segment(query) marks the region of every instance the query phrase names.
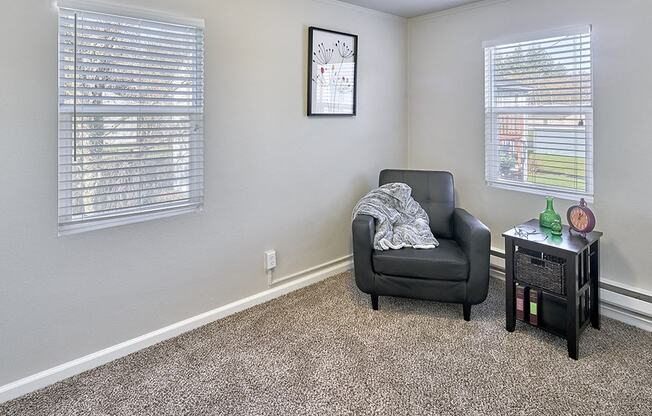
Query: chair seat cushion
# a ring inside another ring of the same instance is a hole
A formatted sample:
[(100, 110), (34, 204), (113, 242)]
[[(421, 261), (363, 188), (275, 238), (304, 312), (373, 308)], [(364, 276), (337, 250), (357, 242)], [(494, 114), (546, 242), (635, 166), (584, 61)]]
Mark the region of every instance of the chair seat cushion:
[(468, 262), (465, 254), (454, 240), (438, 239), (440, 245), (433, 249), (421, 249), (405, 248), (398, 250), (390, 250), (384, 251), (374, 250), (372, 257), (373, 266), (376, 273), (388, 275), (435, 280), (458, 281), (466, 281), (468, 276)]

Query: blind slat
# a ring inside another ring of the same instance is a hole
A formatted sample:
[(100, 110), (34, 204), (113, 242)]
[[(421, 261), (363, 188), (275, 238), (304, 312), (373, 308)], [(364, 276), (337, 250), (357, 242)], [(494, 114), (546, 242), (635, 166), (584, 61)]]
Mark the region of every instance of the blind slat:
[[(139, 88), (136, 90), (151, 88), (183, 89), (192, 88), (199, 90), (202, 85), (200, 82), (192, 83), (193, 82), (175, 83), (164, 80), (157, 80), (160, 82), (152, 82), (130, 81), (110, 79), (111, 80), (91, 79), (85, 79), (79, 76), (76, 81), (78, 87), (93, 89), (97, 83), (101, 83), (109, 90), (115, 87), (112, 86), (121, 86), (134, 87)], [(68, 78), (64, 77), (59, 79), (59, 88), (61, 89), (72, 88), (75, 80), (69, 77)]]
[(173, 24), (162, 22), (158, 22), (151, 20), (146, 20), (123, 16), (109, 15), (89, 10), (84, 11), (67, 8), (59, 8), (60, 24), (73, 21), (75, 14), (83, 13), (85, 21), (108, 26), (132, 28), (136, 29), (145, 33), (150, 32), (178, 33), (191, 35), (197, 37), (201, 32), (200, 28), (184, 25)]
[[(93, 62), (83, 61), (78, 58), (76, 65), (73, 59), (64, 59), (59, 62), (63, 69), (70, 70), (76, 66), (78, 71), (97, 73), (111, 73), (145, 75), (166, 75), (183, 76), (192, 78), (203, 71), (197, 69), (188, 68), (193, 65), (188, 64), (181, 68), (167, 68), (151, 66), (145, 66), (141, 63), (132, 63), (128, 64), (118, 63), (117, 60), (111, 60), (114, 62)], [(137, 72), (126, 72), (130, 70), (134, 70)]]
[[(187, 168), (191, 166), (195, 169), (203, 169), (203, 163), (196, 163), (187, 162), (183, 163), (172, 163), (166, 164), (162, 163), (158, 163), (150, 165), (143, 165), (130, 167), (126, 167), (102, 169), (85, 169), (82, 171), (73, 171), (69, 165), (68, 168), (63, 167), (59, 172), (68, 176), (82, 175), (86, 176), (96, 174), (118, 174), (118, 172), (132, 172), (127, 176), (145, 174), (153, 169), (166, 169), (166, 171), (173, 171), (171, 168), (175, 167), (180, 168)], [(67, 183), (71, 181), (70, 179), (59, 179), (59, 183)], [(84, 181), (83, 177), (82, 179), (76, 179), (74, 180)]]
[[(174, 144), (173, 139), (183, 138), (188, 139), (194, 142), (200, 141), (202, 139), (196, 139), (190, 136), (200, 136), (204, 135), (202, 130), (185, 133), (143, 135), (139, 136), (135, 135), (119, 135), (88, 137), (83, 136), (84, 132), (78, 132), (77, 141), (78, 142), (101, 140), (107, 141), (122, 140), (132, 140), (141, 139), (143, 140), (155, 138), (156, 139), (166, 138), (170, 139), (169, 143)], [(69, 128), (62, 129), (63, 132), (68, 132), (73, 131)], [(60, 140), (66, 140), (64, 137)], [(144, 142), (142, 143), (146, 145), (148, 143)], [(71, 137), (69, 140), (73, 140)]]
[[(95, 81), (109, 81), (113, 77), (117, 79), (123, 78), (134, 79), (143, 79), (152, 80), (160, 82), (166, 82), (171, 81), (184, 82), (193, 81), (202, 73), (198, 71), (194, 73), (180, 74), (154, 74), (142, 73), (146, 71), (135, 71), (119, 70), (111, 71), (110, 68), (99, 70), (91, 70), (83, 69), (83, 66), (78, 66), (77, 73), (72, 69), (69, 69), (65, 67), (60, 68), (60, 75), (64, 77), (97, 76), (107, 77), (108, 79), (101, 78)], [(92, 78), (87, 78), (85, 79), (89, 80)]]
[[(129, 66), (125, 66), (139, 68), (138, 64), (144, 65), (144, 68), (151, 69), (158, 69), (175, 70), (179, 68), (186, 71), (188, 67), (192, 67), (192, 63), (185, 62), (165, 61), (139, 58), (114, 56), (101, 56), (89, 54), (82, 55), (78, 53), (76, 58), (78, 65), (87, 64), (91, 64), (104, 65), (105, 62), (113, 62), (114, 65), (120, 65), (120, 62), (128, 62)], [(76, 55), (63, 52), (59, 64), (74, 65)]]
[[(96, 165), (109, 164), (113, 165), (121, 163), (132, 162), (141, 162), (150, 163), (160, 161), (170, 162), (170, 159), (179, 160), (179, 164), (181, 159), (189, 159), (190, 156), (168, 156), (164, 157), (145, 158), (135, 159), (130, 159), (110, 160), (94, 162), (88, 161), (84, 163), (85, 168), (89, 165)], [(59, 160), (59, 166), (63, 167), (68, 166), (80, 166), (80, 164), (75, 161), (67, 163), (63, 163)], [(70, 154), (66, 156), (70, 159)], [(96, 170), (99, 167), (95, 167)]]
[(579, 35), (561, 36), (538, 40), (524, 41), (501, 45), (492, 47), (495, 51), (503, 51), (508, 49), (512, 49), (516, 47), (536, 49), (545, 49), (548, 47), (552, 47), (562, 42), (585, 42), (590, 41), (590, 34), (577, 34)]
[[(123, 200), (127, 194), (136, 194), (140, 197), (143, 197), (143, 193), (147, 193), (146, 197), (156, 196), (156, 194), (166, 192), (163, 190), (178, 190), (178, 188), (184, 188), (202, 182), (190, 177), (156, 181), (145, 181), (121, 184), (81, 188), (70, 188), (66, 190), (73, 195), (58, 199), (66, 201), (73, 200), (82, 200), (87, 199), (91, 200), (90, 205), (96, 204), (98, 199), (107, 196), (116, 196), (116, 200), (104, 201), (105, 202), (114, 202)], [(128, 189), (119, 189), (132, 187), (137, 185), (139, 189), (134, 190)], [(95, 191), (88, 195), (84, 195), (83, 193), (91, 190)], [(108, 192), (101, 192), (102, 188), (108, 190)], [(173, 183), (169, 185), (163, 185), (166, 183)], [(80, 191), (82, 195), (75, 194)], [(144, 185), (153, 185), (151, 186), (142, 186)], [(150, 191), (158, 191), (153, 193)]]
[(203, 103), (203, 98), (192, 99), (190, 100), (183, 98), (176, 99), (176, 98), (163, 97), (159, 98), (155, 97), (130, 97), (108, 96), (99, 96), (93, 97), (85, 95), (80, 97), (79, 93), (76, 97), (72, 96), (61, 96), (62, 103), (72, 105), (75, 100), (79, 110), (83, 111), (83, 106), (90, 105), (133, 106), (137, 106), (141, 107), (145, 105), (151, 106), (180, 108), (181, 107), (195, 107)]
[[(140, 42), (170, 43), (195, 48), (199, 41), (195, 38), (184, 38), (175, 34), (163, 32), (152, 34), (144, 31), (140, 31), (136, 28), (130, 29), (126, 27), (111, 27), (99, 25), (94, 25), (82, 20), (77, 23), (77, 34), (87, 35), (98, 38), (109, 36), (114, 37), (122, 37)], [(74, 36), (74, 32), (75, 28), (74, 23), (59, 25), (59, 32), (69, 36)]]
[[(201, 146), (185, 146), (184, 148), (160, 150), (149, 150), (127, 151), (122, 152), (116, 151), (94, 153), (92, 149), (87, 148), (83, 149), (78, 148), (77, 159), (80, 159), (80, 163), (95, 163), (94, 159), (110, 161), (111, 159), (107, 157), (114, 156), (124, 157), (137, 156), (133, 159), (137, 159), (142, 155), (167, 154), (172, 158), (188, 156), (192, 153), (197, 155), (201, 155)], [(59, 158), (65, 160), (71, 154), (64, 152)]]
[[(173, 45), (166, 45), (158, 42), (147, 40), (119, 40), (115, 39), (120, 34), (113, 34), (109, 33), (105, 36), (91, 36), (82, 32), (84, 31), (78, 31), (76, 36), (78, 44), (85, 44), (92, 45), (96, 43), (105, 46), (112, 45), (123, 46), (128, 48), (149, 50), (170, 52), (182, 54), (191, 54), (196, 51), (196, 47)], [(73, 43), (75, 39), (74, 33), (63, 32), (59, 32), (59, 41), (65, 44), (66, 42)]]
[[(102, 186), (136, 184), (150, 180), (147, 179), (130, 182), (120, 182), (124, 179), (137, 177), (141, 179), (145, 177), (157, 176), (158, 178), (153, 181), (160, 180), (162, 181), (167, 180), (177, 179), (179, 180), (185, 177), (200, 177), (201, 169), (186, 169), (182, 170), (177, 170), (173, 172), (164, 172), (144, 174), (145, 173), (123, 175), (119, 175), (108, 177), (104, 177), (84, 179), (78, 179), (75, 184), (79, 187), (71, 188), (62, 188), (62, 190), (70, 190), (91, 189)], [(180, 177), (159, 178), (165, 175), (185, 175)], [(88, 186), (83, 182), (95, 183), (91, 186)]]
[[(107, 47), (94, 44), (85, 45), (83, 44), (77, 44), (77, 54), (80, 56), (122, 57), (120, 58), (129, 57), (139, 59), (150, 59), (154, 61), (159, 58), (161, 64), (169, 62), (183, 62), (194, 61), (198, 63), (203, 63), (203, 56), (195, 53), (188, 53), (183, 55), (163, 52), (157, 52), (149, 50), (137, 50), (115, 47)], [(75, 55), (75, 50), (73, 45), (65, 44), (59, 44), (60, 52), (67, 55)]]
[[(102, 133), (107, 132), (132, 132), (136, 133), (140, 132), (163, 131), (189, 133), (196, 130), (192, 125), (163, 126), (161, 122), (161, 127), (140, 127), (108, 128), (78, 128), (75, 130), (79, 133), (90, 132)], [(61, 131), (72, 131), (72, 128), (65, 128)], [(120, 123), (120, 125), (126, 126), (128, 123)], [(138, 123), (138, 125), (149, 124), (147, 123)], [(146, 136), (138, 136), (141, 137), (148, 137)]]
[[(585, 51), (591, 53), (590, 42), (577, 42), (570, 44), (564, 44), (550, 47), (536, 48), (529, 48), (526, 50), (533, 55), (538, 54), (542, 52), (552, 55), (552, 54), (563, 53), (564, 50), (578, 50)], [(506, 52), (496, 52), (492, 55), (497, 59), (499, 59), (504, 56), (513, 56), (514, 54), (513, 48)]]
[[(86, 213), (91, 213), (109, 210), (113, 211), (121, 207), (117, 207), (94, 209), (99, 206), (132, 201), (132, 204), (127, 208), (133, 208), (134, 206), (143, 205), (154, 204), (162, 202), (170, 202), (168, 201), (158, 201), (155, 199), (168, 196), (182, 196), (182, 200), (190, 200), (188, 196), (189, 191), (185, 189), (184, 190), (173, 192), (166, 192), (156, 193), (149, 195), (146, 194), (133, 197), (129, 197), (117, 198), (113, 200), (93, 202), (82, 204), (65, 205), (59, 204), (59, 208), (67, 208), (77, 210), (80, 214), (82, 210)], [(139, 204), (134, 204), (134, 203), (143, 200), (147, 200), (150, 202)], [(71, 200), (78, 199), (84, 199), (81, 197), (76, 198), (71, 198)]]
[(495, 62), (494, 64), (496, 72), (507, 71), (511, 69), (539, 68), (543, 70), (549, 68), (564, 67), (568, 69), (577, 69), (576, 67), (581, 67), (591, 64), (591, 57), (584, 54), (579, 56), (560, 57), (558, 56), (548, 56), (543, 59), (529, 59), (525, 56), (521, 58)]
[[(153, 105), (132, 105), (110, 104), (105, 103), (101, 104), (86, 104), (77, 108), (78, 116), (85, 115), (83, 116), (95, 115), (96, 117), (102, 114), (111, 115), (128, 113), (137, 114), (139, 113), (149, 115), (158, 114), (165, 115), (174, 114), (199, 115), (203, 114), (203, 103), (200, 102), (198, 105), (191, 106)], [(59, 110), (60, 114), (72, 114), (74, 110), (72, 103), (68, 104), (60, 102)]]
[(582, 74), (589, 75), (590, 71), (590, 68), (583, 68), (575, 70), (570, 70), (571, 72), (575, 72), (575, 74), (569, 74), (569, 70), (566, 68), (562, 68), (560, 69), (548, 69), (542, 70), (538, 69), (533, 71), (526, 70), (521, 72), (515, 73), (506, 73), (506, 71), (496, 71), (494, 74), (498, 80), (506, 80), (508, 79), (517, 80), (521, 78), (516, 78), (514, 77), (526, 76), (535, 74), (539, 75), (544, 74), (553, 74), (549, 77), (560, 79), (558, 78), (570, 77)]
[[(556, 82), (560, 82), (565, 79), (570, 79), (574, 80), (578, 82), (586, 78), (590, 78), (592, 73), (588, 72), (586, 73), (576, 74), (571, 78), (564, 78), (557, 75), (541, 75), (534, 77), (514, 78), (498, 78), (492, 77), (493, 82), (498, 83), (507, 82), (505, 81), (513, 82), (518, 81), (543, 80), (556, 80)], [(490, 81), (487, 78), (487, 74), (485, 74), (485, 82)]]

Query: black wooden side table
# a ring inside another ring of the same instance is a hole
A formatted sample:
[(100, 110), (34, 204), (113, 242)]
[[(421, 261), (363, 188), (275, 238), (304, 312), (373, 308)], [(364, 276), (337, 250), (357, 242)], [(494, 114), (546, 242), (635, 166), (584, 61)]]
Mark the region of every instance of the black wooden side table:
[[(599, 298), (600, 260), (599, 242), (602, 232), (593, 231), (584, 237), (574, 234), (570, 234), (568, 226), (563, 227), (562, 236), (553, 236), (549, 230), (539, 227), (539, 220), (531, 220), (502, 234), (505, 239), (506, 307), (506, 329), (510, 332), (515, 331), (516, 315), (516, 284), (533, 287), (542, 293), (541, 307), (545, 310), (539, 320), (538, 326), (547, 331), (566, 338), (569, 357), (578, 360), (579, 335), (585, 330), (589, 323), (596, 329), (600, 329)], [(530, 283), (519, 282), (519, 276), (515, 275), (514, 255), (521, 248), (557, 257), (564, 260), (566, 265), (566, 295), (561, 295), (544, 289)], [(562, 306), (552, 307), (556, 304)]]

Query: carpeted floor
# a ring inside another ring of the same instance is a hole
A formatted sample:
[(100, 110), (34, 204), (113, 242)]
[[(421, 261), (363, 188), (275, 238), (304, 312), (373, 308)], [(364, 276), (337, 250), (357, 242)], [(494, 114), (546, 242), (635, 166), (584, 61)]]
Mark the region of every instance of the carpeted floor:
[(370, 309), (369, 297), (358, 291), (349, 272), (343, 274), (167, 341), (0, 406), (1, 415), (289, 415), (374, 414), (397, 415), (444, 414), (621, 415), (652, 415), (652, 334), (605, 318), (601, 332), (589, 328), (581, 338), (579, 362), (568, 359), (564, 340), (519, 323), (516, 332), (510, 334), (504, 330), (504, 284), (492, 279), (488, 301), (473, 309), (472, 322), (463, 322), (461, 306), (394, 298), (380, 297), (380, 312)]

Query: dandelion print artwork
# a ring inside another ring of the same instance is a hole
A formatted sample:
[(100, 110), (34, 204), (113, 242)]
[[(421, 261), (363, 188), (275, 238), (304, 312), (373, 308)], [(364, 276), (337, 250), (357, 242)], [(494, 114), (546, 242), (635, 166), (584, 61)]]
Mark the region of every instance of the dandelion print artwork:
[(308, 96), (308, 115), (356, 115), (356, 107), (357, 36), (318, 28), (309, 27)]

